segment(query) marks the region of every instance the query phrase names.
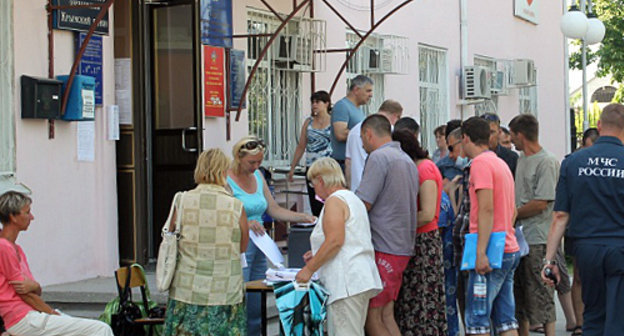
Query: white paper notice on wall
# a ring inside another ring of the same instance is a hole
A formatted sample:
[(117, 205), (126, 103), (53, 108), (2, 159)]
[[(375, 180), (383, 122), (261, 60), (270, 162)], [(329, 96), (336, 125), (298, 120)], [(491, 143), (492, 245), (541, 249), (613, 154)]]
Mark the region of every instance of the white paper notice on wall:
[(94, 119), (95, 117), (95, 94), (94, 90), (88, 90), (84, 89), (81, 91), (83, 106), (82, 117), (86, 119)]
[(125, 125), (132, 125), (132, 71), (131, 67), (132, 63), (130, 58), (115, 58), (115, 95), (116, 103), (119, 107), (120, 119), (120, 124)]
[(77, 126), (77, 157), (78, 161), (82, 161), (93, 162), (95, 157), (94, 153), (95, 149), (95, 121), (82, 121), (80, 122), (76, 122)]
[(107, 116), (108, 140), (120, 140), (119, 115), (119, 105), (108, 105), (107, 108)]

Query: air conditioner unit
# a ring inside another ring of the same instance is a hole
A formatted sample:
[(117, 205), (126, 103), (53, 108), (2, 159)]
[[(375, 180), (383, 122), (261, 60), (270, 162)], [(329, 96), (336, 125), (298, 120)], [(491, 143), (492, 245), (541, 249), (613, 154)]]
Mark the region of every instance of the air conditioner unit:
[(507, 86), (506, 83), (506, 73), (503, 71), (494, 71), (492, 72), (491, 81), (491, 91), (492, 95), (504, 95), (506, 91)]
[(535, 66), (533, 60), (525, 59), (515, 59), (514, 62), (514, 68), (513, 72), (514, 74), (513, 81), (513, 85), (518, 86), (531, 86), (536, 85), (536, 71)]
[(480, 66), (466, 66), (463, 70), (463, 99), (476, 99), (491, 98), (491, 72), (488, 68)]

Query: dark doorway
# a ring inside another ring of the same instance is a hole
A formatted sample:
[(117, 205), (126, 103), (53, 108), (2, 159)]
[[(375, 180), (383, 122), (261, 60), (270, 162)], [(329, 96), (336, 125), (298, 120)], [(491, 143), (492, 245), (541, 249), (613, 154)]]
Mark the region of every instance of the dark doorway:
[(151, 131), (151, 157), (148, 178), (151, 182), (148, 188), (152, 196), (150, 209), (152, 222), (148, 232), (151, 237), (148, 243), (148, 256), (152, 258), (156, 257), (158, 246), (161, 240), (160, 231), (167, 216), (174, 194), (178, 191), (192, 189), (194, 185), (193, 173), (201, 142), (200, 128), (201, 117), (199, 105), (200, 89), (198, 72), (200, 63), (197, 23), (197, 13), (196, 2), (191, 0), (160, 2), (149, 7), (149, 21), (150, 53), (149, 57), (151, 89), (148, 93), (148, 112), (151, 118)]

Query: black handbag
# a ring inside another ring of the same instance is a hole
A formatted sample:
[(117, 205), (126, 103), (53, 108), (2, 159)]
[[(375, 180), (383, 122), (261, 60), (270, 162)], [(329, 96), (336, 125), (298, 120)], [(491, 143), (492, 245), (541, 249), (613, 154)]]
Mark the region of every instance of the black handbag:
[(119, 311), (111, 316), (111, 327), (115, 336), (145, 336), (145, 330), (143, 326), (134, 322), (135, 320), (143, 317), (140, 309), (132, 300), (131, 288), (129, 287), (131, 275), (129, 271), (123, 291), (118, 287), (120, 301), (119, 302)]

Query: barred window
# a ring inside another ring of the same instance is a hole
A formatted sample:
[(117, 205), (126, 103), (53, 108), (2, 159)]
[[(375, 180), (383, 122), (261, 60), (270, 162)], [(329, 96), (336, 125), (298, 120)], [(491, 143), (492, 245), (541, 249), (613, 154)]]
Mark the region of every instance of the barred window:
[[(265, 159), (266, 165), (277, 166), (288, 165), (296, 147), (302, 122), (301, 91), (301, 76), (299, 71), (288, 68), (288, 62), (284, 62), (274, 59), (280, 55), (281, 40), (277, 39), (261, 62), (251, 82), (248, 92), (248, 103), (249, 133), (261, 137), (268, 144)], [(281, 22), (271, 13), (252, 9), (248, 9), (248, 34), (268, 34), (276, 31)], [(253, 65), (268, 41), (269, 36), (248, 37), (247, 50), (248, 73)], [(297, 31), (298, 22), (294, 20), (283, 30), (284, 34), (289, 35)]]
[(447, 50), (423, 45), (419, 45), (419, 77), (420, 99), (420, 113), (421, 135), (422, 147), (426, 149), (431, 153), (437, 148), (435, 138), (433, 131), (438, 126), (446, 123), (450, 117), (449, 107)]

